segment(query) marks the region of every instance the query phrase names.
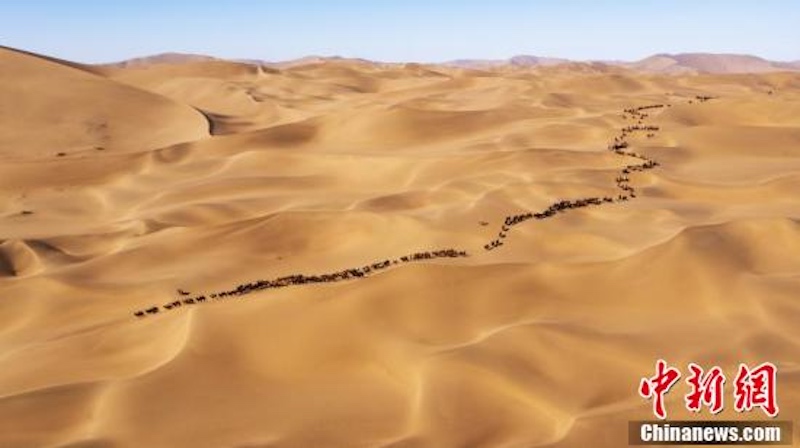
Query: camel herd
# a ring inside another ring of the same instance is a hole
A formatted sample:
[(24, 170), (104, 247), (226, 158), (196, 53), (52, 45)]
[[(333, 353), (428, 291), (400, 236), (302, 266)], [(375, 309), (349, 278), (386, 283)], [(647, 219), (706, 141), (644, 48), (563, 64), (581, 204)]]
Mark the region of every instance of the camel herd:
[[(619, 193), (615, 196), (591, 197), (574, 200), (561, 200), (538, 212), (528, 212), (520, 214), (506, 216), (502, 225), (495, 238), (483, 246), (487, 252), (503, 246), (511, 228), (533, 218), (539, 220), (550, 218), (560, 213), (570, 210), (616, 202), (624, 202), (637, 197), (634, 187), (630, 185), (630, 180), (628, 175), (634, 172), (649, 170), (659, 166), (659, 163), (629, 149), (628, 136), (638, 132), (645, 132), (647, 138), (653, 138), (660, 129), (660, 126), (646, 125), (645, 120), (650, 116), (648, 111), (672, 106), (669, 104), (652, 104), (623, 110), (622, 119), (631, 119), (637, 123), (622, 127), (619, 133), (608, 146), (608, 150), (618, 155), (640, 159), (642, 163), (627, 165), (621, 169), (615, 180)], [(704, 102), (714, 98), (710, 96), (698, 96), (693, 99), (699, 102)], [(694, 100), (689, 100), (690, 104)]]
[[(159, 306), (154, 306), (133, 312), (135, 316), (140, 318), (183, 307), (207, 302), (213, 300), (221, 300), (241, 296), (261, 290), (281, 288), (296, 285), (302, 285), (320, 283), (331, 283), (366, 277), (373, 273), (386, 269), (390, 266), (440, 258), (451, 258), (468, 257), (468, 252), (454, 249), (444, 249), (433, 251), (417, 252), (394, 259), (387, 259), (360, 267), (347, 269), (332, 273), (317, 275), (306, 275), (298, 274), (286, 276), (271, 280), (261, 280), (239, 285), (233, 289), (197, 296), (180, 298)], [(189, 296), (188, 292), (178, 289), (178, 294), (182, 296)]]
[[(483, 246), (488, 251), (501, 247), (513, 227), (531, 219), (548, 219), (566, 211), (609, 203), (624, 202), (637, 197), (634, 187), (630, 185), (630, 174), (656, 168), (659, 163), (639, 153), (629, 150), (628, 136), (638, 132), (646, 132), (648, 139), (661, 129), (657, 126), (645, 125), (643, 121), (650, 117), (648, 111), (672, 106), (668, 104), (654, 104), (624, 109), (622, 118), (635, 120), (637, 124), (624, 126), (608, 146), (608, 150), (618, 155), (638, 159), (642, 163), (628, 164), (619, 171), (615, 179), (618, 192), (615, 196), (591, 197), (572, 200), (561, 200), (540, 211), (506, 216), (496, 238)], [(418, 252), (392, 259), (387, 259), (360, 267), (347, 269), (328, 274), (314, 275), (295, 274), (271, 280), (261, 280), (239, 285), (233, 289), (190, 297), (191, 293), (178, 289), (181, 298), (159, 306), (154, 306), (133, 312), (134, 316), (140, 318), (187, 306), (242, 296), (257, 291), (309, 284), (338, 282), (365, 277), (388, 268), (391, 266), (441, 258), (469, 257), (467, 251), (452, 249)], [(688, 102), (706, 102), (714, 97), (698, 95)], [(489, 223), (481, 220), (481, 226)]]

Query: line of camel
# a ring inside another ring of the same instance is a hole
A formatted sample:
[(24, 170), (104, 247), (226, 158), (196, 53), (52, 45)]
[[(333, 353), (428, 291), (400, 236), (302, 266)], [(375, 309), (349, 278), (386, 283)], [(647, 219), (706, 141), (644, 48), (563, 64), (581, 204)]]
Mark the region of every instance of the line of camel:
[[(663, 103), (623, 109), (622, 119), (635, 121), (635, 124), (622, 127), (619, 134), (609, 144), (607, 149), (617, 155), (639, 159), (642, 163), (628, 164), (620, 170), (615, 180), (619, 192), (616, 196), (590, 197), (573, 200), (561, 200), (552, 204), (545, 209), (537, 212), (529, 212), (506, 216), (495, 238), (483, 246), (484, 250), (489, 251), (496, 249), (504, 245), (511, 228), (531, 219), (543, 220), (567, 211), (592, 206), (597, 206), (607, 203), (624, 202), (637, 197), (636, 191), (630, 184), (629, 175), (634, 172), (646, 171), (661, 165), (658, 162), (636, 152), (629, 150), (628, 136), (638, 132), (646, 132), (646, 138), (652, 138), (660, 130), (660, 126), (646, 125), (645, 120), (651, 115), (646, 111), (671, 107), (671, 104)], [(689, 103), (696, 101), (702, 103), (710, 100), (715, 97), (701, 95), (697, 95)]]
[[(182, 306), (199, 304), (213, 300), (222, 300), (268, 289), (274, 289), (297, 285), (302, 285), (320, 283), (330, 283), (365, 277), (379, 271), (387, 269), (391, 266), (441, 258), (456, 258), (469, 256), (466, 251), (449, 248), (431, 251), (417, 252), (391, 259), (387, 259), (356, 268), (351, 268), (328, 274), (312, 275), (294, 274), (270, 280), (260, 280), (239, 285), (233, 289), (202, 295), (181, 298), (159, 306), (153, 306), (146, 309), (135, 311), (134, 315), (139, 318), (182, 307)], [(192, 296), (190, 292), (178, 288), (177, 293), (182, 296)]]
[[(637, 197), (635, 190), (630, 184), (630, 174), (656, 168), (659, 163), (629, 149), (628, 136), (637, 132), (647, 132), (647, 137), (651, 138), (661, 129), (657, 126), (645, 125), (643, 121), (650, 116), (646, 111), (671, 107), (671, 104), (655, 104), (624, 109), (622, 118), (635, 120), (635, 124), (621, 128), (619, 133), (608, 146), (608, 150), (619, 155), (639, 159), (641, 163), (629, 164), (622, 168), (615, 179), (619, 193), (615, 196), (591, 197), (572, 200), (561, 200), (538, 212), (530, 212), (506, 216), (496, 238), (483, 246), (487, 252), (503, 246), (511, 228), (531, 219), (546, 219), (570, 210), (607, 203), (624, 202)], [(224, 300), (264, 290), (319, 283), (331, 283), (366, 277), (386, 269), (392, 266), (442, 258), (460, 258), (469, 256), (467, 251), (449, 248), (433, 251), (417, 252), (391, 259), (386, 259), (360, 267), (341, 270), (333, 273), (314, 275), (295, 274), (270, 280), (260, 280), (239, 285), (232, 289), (212, 293), (196, 295), (181, 289), (176, 290), (180, 298), (161, 305), (157, 305), (135, 311), (133, 316), (140, 318), (207, 302)], [(714, 97), (697, 95), (688, 103), (709, 101)], [(481, 221), (482, 225), (489, 224)]]

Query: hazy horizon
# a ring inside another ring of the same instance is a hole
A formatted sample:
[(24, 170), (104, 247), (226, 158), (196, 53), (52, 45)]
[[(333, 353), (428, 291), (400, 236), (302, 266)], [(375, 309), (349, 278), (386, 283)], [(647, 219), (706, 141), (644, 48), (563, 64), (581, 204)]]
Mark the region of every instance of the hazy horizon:
[(800, 61), (800, 55), (792, 44), (800, 40), (800, 32), (795, 25), (800, 19), (800, 5), (771, 0), (727, 2), (713, 0), (697, 4), (687, 1), (616, 2), (602, 5), (584, 0), (522, 2), (462, 3), (447, 1), (431, 4), (413, 0), (399, 4), (360, 4), (349, 0), (330, 4), (312, 0), (289, 4), (243, 1), (229, 2), (223, 5), (206, 1), (163, 4), (151, 1), (102, 5), (81, 1), (67, 5), (47, 0), (7, 5), (0, 34), (0, 44), (57, 57), (86, 63), (105, 63), (169, 52), (207, 55), (227, 59), (289, 60), (313, 55), (350, 57), (392, 62), (440, 62), (461, 59), (505, 59), (519, 54), (580, 60), (637, 60), (656, 54), (699, 53), (747, 54), (778, 61)]
[(562, 59), (566, 61), (583, 62), (636, 62), (650, 57), (663, 55), (668, 56), (673, 56), (691, 54), (704, 54), (726, 56), (749, 56), (758, 57), (771, 62), (784, 63), (800, 62), (800, 60), (790, 59), (781, 60), (768, 58), (758, 54), (746, 53), (719, 53), (702, 51), (698, 50), (675, 53), (660, 52), (651, 54), (635, 59), (612, 58), (600, 59), (578, 59), (562, 57), (558, 55), (546, 55), (529, 53), (509, 55), (504, 57), (490, 58), (463, 56), (444, 60), (428, 61), (406, 60), (397, 60), (366, 58), (358, 55), (326, 54), (308, 54), (288, 59), (272, 59), (253, 57), (229, 57), (205, 53), (194, 53), (170, 51), (137, 55), (122, 59), (97, 62), (95, 64), (108, 64), (121, 63), (137, 59), (143, 59), (165, 55), (206, 56), (221, 60), (238, 61), (262, 61), (266, 63), (278, 63), (309, 58), (340, 58), (348, 60), (361, 60), (379, 63), (417, 63), (444, 64), (462, 61), (490, 62), (495, 61), (502, 62), (511, 60), (512, 58), (530, 56), (547, 59)]

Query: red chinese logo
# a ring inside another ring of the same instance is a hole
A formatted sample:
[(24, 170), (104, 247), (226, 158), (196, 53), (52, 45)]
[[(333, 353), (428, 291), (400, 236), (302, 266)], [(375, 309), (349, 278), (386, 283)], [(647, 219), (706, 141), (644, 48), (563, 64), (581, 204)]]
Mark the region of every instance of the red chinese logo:
[(685, 396), (686, 408), (690, 411), (698, 413), (703, 405), (707, 405), (712, 414), (719, 413), (723, 408), (723, 388), (726, 380), (722, 370), (718, 367), (714, 367), (704, 374), (704, 370), (699, 366), (691, 362), (688, 367), (692, 374), (686, 381), (691, 388), (691, 392)]
[[(761, 408), (770, 418), (778, 415), (776, 383), (777, 379), (777, 367), (771, 363), (763, 363), (751, 369), (741, 363), (734, 382), (734, 409), (738, 412), (748, 412), (755, 408)], [(716, 366), (706, 370), (694, 363), (689, 363), (688, 367), (690, 374), (685, 381), (690, 390), (684, 397), (686, 409), (692, 412), (699, 412), (706, 406), (711, 414), (717, 414), (724, 409), (724, 387), (727, 379), (721, 368)], [(655, 375), (641, 380), (638, 393), (644, 398), (653, 401), (653, 412), (658, 419), (666, 419), (665, 396), (681, 377), (681, 372), (660, 359), (656, 363)]]
[(776, 366), (771, 363), (763, 363), (751, 370), (743, 364), (740, 364), (738, 373), (735, 380), (735, 411), (740, 412), (749, 411), (755, 407), (761, 407), (766, 414), (770, 417), (776, 417), (779, 411), (776, 398), (776, 390), (777, 370)]
[(664, 396), (678, 380), (681, 374), (675, 367), (667, 367), (667, 363), (663, 360), (657, 360), (656, 373), (654, 377), (642, 379), (639, 389), (639, 394), (646, 399), (653, 399), (653, 410), (655, 415), (660, 419), (666, 419), (666, 412), (664, 404)]

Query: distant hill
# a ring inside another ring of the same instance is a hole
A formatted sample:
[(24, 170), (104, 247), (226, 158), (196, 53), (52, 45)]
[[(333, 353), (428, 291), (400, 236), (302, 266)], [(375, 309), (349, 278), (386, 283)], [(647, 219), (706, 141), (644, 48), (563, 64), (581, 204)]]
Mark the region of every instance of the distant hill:
[(517, 66), (552, 66), (571, 62), (570, 60), (557, 58), (541, 57), (526, 55), (520, 55), (510, 58), (509, 61), (510, 65)]
[(686, 53), (682, 54), (658, 54), (633, 63), (623, 64), (627, 67), (642, 71), (660, 73), (711, 73), (715, 74), (736, 73), (760, 73), (784, 70), (798, 70), (800, 66), (795, 63), (783, 63), (771, 61), (753, 55), (725, 54), (697, 53)]
[(102, 67), (117, 68), (131, 68), (140, 67), (157, 64), (176, 64), (192, 62), (213, 61), (221, 59), (205, 55), (169, 52), (159, 54), (129, 59), (117, 62), (98, 65)]
[[(594, 66), (598, 64), (626, 68), (649, 73), (676, 74), (705, 73), (715, 74), (738, 73), (759, 73), (779, 71), (800, 71), (800, 61), (783, 62), (771, 61), (757, 56), (737, 54), (691, 53), (657, 54), (638, 61), (631, 62), (621, 61), (578, 61), (560, 58), (544, 57), (529, 55), (519, 55), (506, 59), (458, 59), (444, 62), (440, 65), (469, 69), (489, 69), (499, 67), (520, 67), (524, 68), (547, 67), (588, 63)], [(220, 59), (204, 55), (177, 53), (164, 53), (156, 55), (136, 58), (114, 63), (97, 65), (102, 68), (134, 68), (157, 64), (178, 64), (207, 61), (222, 61)], [(284, 61), (270, 61), (258, 59), (238, 59), (234, 62), (277, 68), (286, 68), (330, 62), (347, 62), (363, 64), (384, 64), (386, 63), (357, 58), (348, 58), (337, 56), (308, 56)]]
[(288, 68), (305, 65), (310, 65), (331, 62), (343, 62), (359, 64), (365, 64), (369, 65), (376, 64), (383, 64), (381, 62), (360, 58), (351, 58), (339, 56), (321, 56), (313, 55), (295, 59), (275, 62), (259, 61), (261, 65), (265, 65), (277, 68)]
[(795, 61), (791, 62), (788, 62), (776, 63), (779, 67), (786, 68), (793, 70), (800, 70), (800, 61)]
[(689, 73), (710, 73), (715, 74), (738, 73), (759, 73), (790, 70), (800, 70), (800, 61), (786, 62), (777, 62), (750, 55), (699, 53), (686, 53), (682, 54), (658, 54), (635, 62), (615, 61), (575, 61), (558, 58), (549, 58), (526, 55), (517, 56), (507, 59), (492, 60), (486, 59), (461, 59), (446, 62), (443, 64), (462, 68), (481, 69), (504, 66), (531, 67), (553, 66), (581, 62), (600, 63), (610, 66), (617, 66), (650, 73), (668, 73), (672, 74)]
[(529, 67), (540, 66), (550, 66), (573, 62), (567, 59), (534, 56), (532, 55), (519, 55), (506, 59), (460, 59), (444, 62), (443, 65), (464, 68), (480, 69), (504, 66)]

